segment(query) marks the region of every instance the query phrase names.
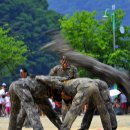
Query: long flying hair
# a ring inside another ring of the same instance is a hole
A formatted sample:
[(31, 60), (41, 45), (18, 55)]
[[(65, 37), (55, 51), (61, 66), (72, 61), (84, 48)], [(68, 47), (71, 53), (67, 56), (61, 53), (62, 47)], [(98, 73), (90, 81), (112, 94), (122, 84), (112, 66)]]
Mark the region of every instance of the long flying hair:
[(54, 40), (51, 42), (42, 47), (41, 50), (45, 49), (51, 51), (57, 52), (60, 56), (66, 56), (70, 63), (71, 63), (84, 68), (91, 72), (94, 75), (99, 77), (103, 80), (105, 80), (108, 84), (112, 84), (116, 83), (120, 88), (127, 96), (129, 101), (130, 101), (130, 80), (129, 75), (124, 72), (120, 71), (113, 67), (109, 65), (102, 63), (95, 59), (91, 57), (87, 56), (84, 55), (80, 53), (75, 51), (70, 47), (68, 43), (62, 36), (58, 34), (59, 35), (54, 36)]

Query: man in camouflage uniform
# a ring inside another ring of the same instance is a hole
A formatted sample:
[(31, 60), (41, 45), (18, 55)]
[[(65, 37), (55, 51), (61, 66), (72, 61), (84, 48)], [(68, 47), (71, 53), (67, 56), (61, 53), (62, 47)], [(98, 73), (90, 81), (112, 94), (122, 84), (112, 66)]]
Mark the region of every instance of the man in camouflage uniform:
[(58, 65), (51, 69), (49, 75), (52, 76), (56, 76), (67, 77), (68, 80), (71, 79), (77, 78), (78, 76), (77, 68), (74, 66), (69, 64), (69, 63), (65, 56), (62, 56), (60, 63), (62, 64)]
[[(28, 118), (33, 128), (33, 130), (43, 130), (42, 124), (41, 124), (39, 115), (36, 109), (36, 105), (34, 104), (37, 104), (40, 108), (47, 116), (59, 130), (61, 130), (60, 127), (62, 123), (61, 122), (61, 121), (54, 110), (52, 108), (50, 103), (48, 99), (51, 87), (47, 86), (47, 85), (45, 82), (41, 84), (41, 83), (36, 81), (36, 80), (29, 77), (25, 78), (22, 78), (16, 81), (11, 84), (9, 89), (10, 93), (11, 101), (11, 113), (10, 117), (8, 130), (22, 130), (22, 127), (26, 116), (28, 116)], [(20, 104), (23, 109), (22, 114), (19, 114), (20, 106)], [(55, 86), (59, 86), (59, 84), (57, 85), (53, 85)], [(18, 119), (18, 113), (20, 117)]]
[[(65, 77), (68, 79), (66, 80), (77, 78), (78, 76), (78, 72), (76, 67), (72, 65), (70, 65), (68, 60), (67, 60), (66, 56), (62, 56), (61, 60), (60, 61), (61, 64), (56, 66), (50, 70), (50, 71), (49, 75), (52, 76), (58, 76)], [(62, 101), (62, 120), (64, 120), (65, 115), (69, 109), (71, 105), (72, 101), (72, 98), (68, 96), (65, 95), (64, 92), (60, 93), (59, 92), (58, 90), (55, 90), (55, 94), (54, 97), (57, 101), (61, 102), (61, 98), (60, 98), (61, 96), (65, 97), (65, 96), (67, 97), (63, 100)]]
[[(116, 130), (117, 128), (117, 122), (115, 113), (113, 109), (111, 101), (109, 92), (108, 87), (108, 85), (107, 84), (101, 85), (103, 84), (97, 86), (99, 90), (100, 94), (104, 101), (106, 107), (109, 113), (112, 127), (112, 130)], [(93, 116), (95, 108), (95, 106), (94, 106), (92, 101), (90, 99), (89, 103), (88, 110), (86, 111), (81, 124), (81, 128), (78, 130), (88, 130), (90, 126)], [(69, 104), (69, 106), (66, 104), (64, 104), (67, 110), (68, 109), (69, 111), (71, 104)], [(67, 99), (65, 96), (61, 98), (65, 99), (63, 98)], [(66, 114), (66, 111), (63, 112), (65, 112), (64, 115)]]
[[(117, 123), (116, 116), (112, 107), (112, 105), (109, 94), (108, 86), (107, 85), (101, 86), (103, 85), (99, 85), (99, 90), (102, 97), (104, 101), (108, 111), (110, 115), (111, 122), (112, 128), (112, 130), (116, 130), (117, 126)], [(61, 60), (61, 65), (59, 65), (55, 66), (52, 70), (51, 68), (50, 75), (55, 76), (64, 76), (69, 77), (68, 75), (72, 75), (70, 77), (73, 77), (68, 79), (70, 79), (77, 78), (78, 76), (77, 69), (73, 66), (68, 68), (71, 68), (69, 72), (68, 70), (68, 74), (67, 72), (66, 74), (63, 68), (64, 68), (68, 65), (65, 64), (65, 67), (64, 67), (64, 63), (69, 63), (68, 62), (65, 56), (63, 56)], [(91, 101), (89, 107), (88, 111), (85, 114), (83, 120), (81, 124), (81, 128), (78, 130), (85, 130), (89, 129), (93, 116), (95, 108), (92, 104)], [(67, 112), (71, 106), (72, 100), (71, 95), (70, 97), (64, 94), (64, 92), (61, 93), (63, 99), (65, 100), (62, 100), (62, 120), (64, 120), (64, 118)]]
[[(114, 130), (116, 130), (117, 126), (117, 123), (116, 116), (112, 107), (112, 105), (110, 99), (109, 93), (108, 86), (101, 86), (100, 84), (99, 89), (99, 90), (103, 99), (104, 99), (105, 104), (110, 115), (111, 122), (112, 128)], [(64, 68), (68, 65), (65, 64), (65, 67), (64, 67), (64, 63), (69, 63), (68, 62), (65, 56), (63, 56), (61, 60), (61, 65), (59, 65), (55, 66), (52, 70), (51, 68), (50, 75), (55, 76), (64, 76), (69, 77), (68, 75), (72, 75), (70, 77), (73, 77), (68, 79), (70, 79), (77, 78), (78, 76), (77, 70), (74, 66), (68, 68), (72, 68), (69, 70), (71, 71), (64, 71), (63, 67)], [(81, 128), (78, 130), (85, 130), (89, 129), (93, 116), (95, 108), (92, 104), (91, 106), (92, 103), (90, 103), (88, 111), (85, 114), (83, 120), (81, 124)], [(61, 94), (64, 99), (63, 101), (62, 99), (62, 118), (64, 121), (64, 118), (71, 105), (72, 98), (68, 96), (67, 96), (62, 92)], [(66, 69), (68, 70), (70, 69)]]
[[(70, 95), (74, 97), (71, 107), (65, 118), (62, 130), (69, 130), (74, 120), (81, 108), (81, 106), (87, 103), (88, 103), (90, 96), (93, 103), (96, 104), (97, 108), (100, 108), (99, 111), (102, 121), (105, 130), (109, 130), (111, 126), (109, 119), (109, 115), (106, 110), (102, 101), (99, 90), (97, 89), (98, 85), (101, 85), (102, 81), (95, 82), (95, 80), (84, 78), (86, 79), (80, 78), (71, 80), (63, 83), (58, 80), (62, 80), (61, 79), (64, 81), (65, 79), (60, 77), (57, 81), (57, 77), (50, 77), (44, 76), (41, 79), (41, 76), (37, 76), (36, 79), (41, 81), (36, 82), (38, 81), (34, 80), (29, 80), (27, 79), (23, 81), (24, 80), (20, 80), (15, 82), (11, 84), (10, 88), (10, 92), (12, 92), (11, 96), (12, 106), (11, 116), (10, 117), (9, 130), (18, 130), (20, 129), (16, 129), (17, 123), (16, 121), (18, 112), (19, 112), (19, 100), (17, 99), (20, 99), (22, 103), (20, 104), (24, 104), (25, 107), (24, 108), (30, 120), (31, 118), (31, 123), (33, 127), (34, 130), (39, 130), (43, 128), (39, 128), (40, 126), (39, 122), (40, 122), (36, 113), (36, 111), (34, 108), (33, 103), (35, 100), (37, 104), (43, 106), (42, 109), (43, 111), (43, 107), (46, 110), (42, 104), (46, 104), (43, 102), (43, 98), (42, 96), (46, 97), (48, 94), (47, 95), (48, 90), (50, 87), (49, 86), (57, 88), (64, 92), (70, 96)], [(34, 101), (29, 99), (30, 95), (30, 91), (31, 92), (34, 98)], [(70, 117), (72, 117), (69, 121), (68, 117), (69, 115), (70, 112)], [(76, 110), (76, 114), (75, 116), (75, 112), (72, 110), (74, 109)], [(55, 119), (53, 115), (51, 119)], [(41, 82), (42, 80), (42, 84), (41, 86)], [(34, 112), (32, 112), (33, 109)], [(56, 120), (53, 121), (56, 122)], [(67, 123), (71, 122), (70, 123), (70, 124)], [(40, 82), (40, 86), (39, 84)]]
[[(28, 70), (24, 67), (23, 66), (20, 70), (20, 77), (23, 78), (27, 78), (29, 75)], [(27, 128), (31, 128), (31, 125), (28, 118), (27, 116), (24, 122), (23, 126)], [(23, 112), (24, 110), (22, 107), (22, 105), (19, 113), (19, 115), (18, 117), (22, 116), (20, 114), (22, 114), (22, 110)]]
[[(61, 86), (62, 83), (62, 86), (62, 90), (60, 91), (64, 91), (66, 95), (72, 96), (73, 97), (72, 104), (69, 110), (66, 115), (61, 128), (63, 130), (70, 130), (72, 124), (80, 112), (83, 106), (87, 103), (89, 104), (90, 102), (94, 104), (97, 108), (99, 112), (101, 119), (104, 130), (112, 130), (110, 119), (110, 116), (107, 110), (103, 99), (99, 91), (99, 86), (106, 86), (108, 85), (104, 82), (100, 80), (95, 80), (87, 78), (78, 78), (76, 79), (72, 79), (65, 82), (61, 83), (62, 82), (57, 82), (57, 85)], [(45, 81), (47, 84), (51, 84), (52, 82), (51, 77), (37, 76), (36, 79), (39, 80), (44, 83)]]
[[(100, 85), (98, 86), (99, 88), (100, 93), (105, 103), (107, 109), (110, 115), (111, 124), (112, 126), (112, 130), (116, 130), (117, 128), (117, 124), (116, 115), (113, 109), (111, 101), (109, 92), (107, 83), (106, 85), (104, 84), (105, 85)], [(88, 103), (90, 104), (87, 111), (86, 111), (81, 124), (81, 128), (78, 130), (88, 130), (90, 126), (93, 116), (95, 108), (93, 104), (91, 103), (93, 102)]]

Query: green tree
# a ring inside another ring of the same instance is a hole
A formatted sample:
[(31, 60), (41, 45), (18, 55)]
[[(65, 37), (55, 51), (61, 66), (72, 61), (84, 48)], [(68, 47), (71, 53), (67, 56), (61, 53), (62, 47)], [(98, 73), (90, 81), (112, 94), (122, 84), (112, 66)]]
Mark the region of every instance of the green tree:
[(100, 36), (107, 44), (107, 49), (105, 53), (103, 53), (104, 58), (103, 62), (109, 64), (113, 66), (116, 65), (117, 68), (124, 68), (128, 70), (129, 70), (130, 66), (129, 64), (130, 60), (130, 51), (129, 53), (130, 47), (130, 32), (129, 34), (130, 27), (128, 26), (124, 26), (125, 30), (125, 33), (123, 34), (122, 35), (119, 29), (122, 22), (123, 18), (125, 14), (124, 13), (122, 10), (116, 10), (115, 14), (116, 18), (115, 19), (116, 21), (115, 26), (115, 31), (116, 47), (114, 52), (113, 49), (113, 37), (112, 19), (110, 14), (108, 14), (108, 18), (104, 20), (102, 24), (101, 22), (99, 29), (98, 28), (99, 32), (98, 38)]
[(50, 68), (51, 64), (51, 60), (49, 59), (54, 59), (54, 55), (53, 57), (51, 54), (43, 52), (40, 52), (39, 49), (43, 44), (44, 43), (48, 42), (52, 37), (46, 34), (47, 31), (50, 30), (59, 28), (59, 24), (58, 19), (62, 16), (60, 15), (54, 11), (50, 10), (48, 10), (48, 5), (47, 0), (4, 0), (0, 2), (0, 14), (1, 18), (0, 22), (0, 26), (2, 26), (2, 28), (5, 23), (9, 23), (8, 24), (11, 29), (11, 33), (9, 33), (13, 36), (17, 36), (27, 44), (29, 51), (27, 55), (27, 62), (25, 63), (31, 73), (39, 74), (44, 73), (44, 74), (47, 73)]
[(94, 17), (96, 17), (96, 12), (86, 12), (88, 11), (77, 12), (72, 16), (71, 17), (65, 16), (64, 18), (60, 19), (61, 27), (62, 32), (65, 37), (69, 40), (73, 48), (82, 53), (93, 57), (104, 63), (121, 68), (130, 69), (130, 64), (129, 66), (130, 60), (130, 51), (129, 53), (130, 47), (130, 38), (129, 27), (125, 26), (125, 32), (126, 33), (122, 34), (119, 32), (119, 28), (122, 22), (122, 20), (124, 16), (124, 12), (121, 10), (117, 10), (116, 13), (116, 45), (118, 45), (118, 49), (117, 47), (115, 51), (113, 51), (113, 41), (112, 28), (112, 24), (111, 17), (107, 17), (109, 18), (105, 20), (98, 20)]
[(1, 27), (0, 30), (0, 79), (4, 76), (11, 73), (13, 74), (13, 72), (16, 68), (19, 65), (23, 63), (26, 59), (27, 47), (24, 42), (20, 40), (16, 37), (15, 38), (11, 36), (9, 36), (9, 29), (7, 30), (3, 30)]

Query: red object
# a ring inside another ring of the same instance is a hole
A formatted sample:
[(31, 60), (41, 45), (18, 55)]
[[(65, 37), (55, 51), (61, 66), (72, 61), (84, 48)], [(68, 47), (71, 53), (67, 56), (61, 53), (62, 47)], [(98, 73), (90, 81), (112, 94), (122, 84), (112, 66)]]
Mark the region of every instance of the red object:
[(55, 102), (56, 109), (57, 108), (61, 108), (62, 104), (59, 102)]
[(126, 103), (121, 103), (121, 107), (122, 109), (126, 109), (127, 108)]

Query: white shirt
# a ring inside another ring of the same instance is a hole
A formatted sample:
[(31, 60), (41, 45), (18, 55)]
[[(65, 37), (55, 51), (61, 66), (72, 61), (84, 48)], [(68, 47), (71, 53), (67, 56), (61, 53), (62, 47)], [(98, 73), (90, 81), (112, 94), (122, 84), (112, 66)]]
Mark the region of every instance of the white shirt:
[(0, 96), (5, 95), (5, 91), (6, 90), (2, 89), (0, 91)]
[(3, 100), (2, 96), (5, 95), (5, 91), (6, 90), (2, 89), (0, 91), (0, 104), (4, 103), (3, 102)]
[(53, 102), (53, 101), (50, 97), (49, 100), (51, 104), (53, 109), (55, 109), (55, 102)]
[(122, 93), (121, 95), (120, 93), (120, 102), (122, 103), (126, 103), (127, 101), (127, 100), (126, 96)]

